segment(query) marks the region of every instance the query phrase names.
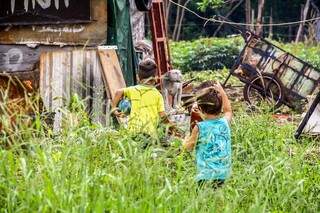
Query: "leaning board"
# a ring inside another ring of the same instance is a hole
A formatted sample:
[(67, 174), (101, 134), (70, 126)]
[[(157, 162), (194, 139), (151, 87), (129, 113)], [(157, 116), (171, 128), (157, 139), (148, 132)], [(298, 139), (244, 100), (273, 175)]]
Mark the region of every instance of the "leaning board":
[(320, 135), (320, 104), (318, 104), (315, 110), (311, 116), (304, 130), (305, 133), (308, 133), (314, 135)]
[(106, 85), (108, 85), (108, 90), (110, 94), (112, 99), (113, 99), (117, 90), (121, 88), (125, 88), (127, 86), (126, 85), (121, 69), (117, 54), (115, 49), (99, 49), (98, 51), (100, 60), (103, 68), (103, 75), (106, 82)]
[(303, 118), (298, 127), (295, 134), (295, 138), (297, 139), (302, 135), (300, 134), (305, 133), (311, 135), (320, 135), (320, 90), (318, 93), (313, 99), (306, 113), (304, 113)]

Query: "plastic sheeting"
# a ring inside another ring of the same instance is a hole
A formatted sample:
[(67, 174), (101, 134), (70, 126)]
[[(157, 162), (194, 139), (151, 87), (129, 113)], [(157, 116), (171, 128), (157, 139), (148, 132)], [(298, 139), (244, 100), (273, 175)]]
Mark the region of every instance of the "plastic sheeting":
[(118, 48), (118, 53), (122, 70), (127, 86), (135, 85), (136, 81), (136, 74), (137, 62), (133, 44), (131, 25), (130, 14), (130, 4), (129, 0), (107, 0), (108, 8), (108, 22), (107, 45), (116, 45)]
[(134, 46), (136, 45), (138, 41), (143, 41), (145, 38), (145, 12), (142, 12), (137, 9), (135, 2), (135, 0), (130, 0), (130, 6), (131, 24), (132, 28), (133, 40)]

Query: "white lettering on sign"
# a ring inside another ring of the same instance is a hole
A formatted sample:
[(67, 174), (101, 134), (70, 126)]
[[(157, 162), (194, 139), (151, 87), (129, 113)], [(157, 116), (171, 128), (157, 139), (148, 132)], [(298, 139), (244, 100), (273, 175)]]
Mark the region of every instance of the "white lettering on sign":
[[(54, 1), (54, 3), (55, 7), (58, 11), (60, 7), (60, 0), (29, 0), (24, 0), (24, 7), (25, 11), (28, 11), (29, 9), (29, 2), (31, 1), (32, 3), (32, 7), (34, 10), (37, 3), (42, 9), (46, 9), (50, 7), (51, 7), (52, 1)], [(15, 5), (16, 0), (11, 0), (11, 12), (14, 13), (15, 9)], [(70, 4), (70, 0), (64, 0), (64, 4), (66, 8), (68, 8)]]
[(4, 58), (4, 66), (7, 67), (8, 70), (15, 70), (20, 66), (23, 61), (23, 54), (22, 50), (21, 50), (17, 48), (12, 48), (5, 54), (3, 60)]
[(39, 28), (38, 32), (43, 33), (49, 33), (47, 32), (56, 33), (79, 33), (85, 30), (85, 27), (81, 25), (82, 26), (65, 27), (51, 27), (43, 26), (40, 30)]
[(25, 11), (28, 11), (29, 5), (29, 0), (24, 0), (24, 7)]

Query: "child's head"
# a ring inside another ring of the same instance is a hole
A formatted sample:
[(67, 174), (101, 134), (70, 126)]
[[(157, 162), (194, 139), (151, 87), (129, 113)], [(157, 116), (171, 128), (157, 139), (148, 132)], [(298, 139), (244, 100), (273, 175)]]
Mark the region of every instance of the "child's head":
[(205, 90), (207, 90), (197, 98), (198, 106), (201, 112), (206, 113), (204, 114), (216, 115), (220, 114), (222, 109), (222, 98), (220, 94), (214, 89), (212, 88), (204, 89)]
[(144, 60), (139, 63), (139, 67), (138, 76), (140, 81), (142, 81), (150, 79), (154, 79), (155, 75), (156, 77), (157, 70), (157, 66), (153, 59), (147, 59), (145, 60)]
[(211, 80), (207, 80), (209, 81), (202, 82), (201, 84), (194, 88), (195, 93), (196, 92), (199, 92), (204, 89), (207, 88), (211, 87), (215, 85), (215, 82)]

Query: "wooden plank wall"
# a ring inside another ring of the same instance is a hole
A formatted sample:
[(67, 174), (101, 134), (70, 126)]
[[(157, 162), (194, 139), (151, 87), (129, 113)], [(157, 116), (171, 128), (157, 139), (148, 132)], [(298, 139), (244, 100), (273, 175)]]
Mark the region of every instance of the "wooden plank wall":
[(100, 45), (105, 43), (107, 35), (107, 1), (103, 0), (91, 0), (91, 16), (92, 22), (88, 24), (80, 24), (58, 25), (44, 25), (16, 26), (0, 27), (0, 44), (33, 44), (56, 45), (78, 45), (95, 46)]
[(40, 46), (36, 48), (29, 48), (28, 46), (24, 45), (0, 45), (0, 73), (4, 73), (5, 72), (9, 74), (14, 73), (31, 71), (35, 69), (40, 60), (40, 54), (43, 52), (62, 50), (70, 50), (73, 48), (69, 47), (63, 47), (63, 48), (55, 46)]
[(40, 66), (40, 91), (45, 107), (49, 110), (56, 112), (54, 125), (54, 129), (56, 130), (60, 129), (62, 121), (62, 114), (59, 109), (67, 105), (72, 94), (77, 94), (81, 99), (85, 100), (85, 105), (93, 122), (98, 122), (106, 125), (109, 111), (108, 108), (110, 101), (107, 96), (102, 75), (102, 67), (96, 50), (74, 50), (72, 51), (50, 52), (41, 55)]

